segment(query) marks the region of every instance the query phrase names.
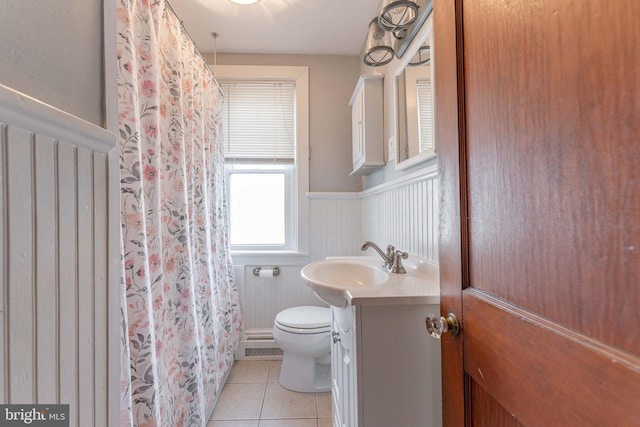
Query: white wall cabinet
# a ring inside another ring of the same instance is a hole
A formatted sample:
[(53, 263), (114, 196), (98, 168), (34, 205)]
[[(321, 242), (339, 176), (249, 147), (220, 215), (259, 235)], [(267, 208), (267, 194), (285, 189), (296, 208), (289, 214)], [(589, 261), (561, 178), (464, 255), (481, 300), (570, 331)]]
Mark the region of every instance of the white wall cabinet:
[(384, 165), (383, 150), (383, 76), (361, 76), (349, 104), (352, 110), (352, 145), (353, 171), (350, 175), (364, 175)]
[(439, 312), (439, 304), (412, 304), (390, 305), (350, 305), (345, 308), (331, 307), (333, 340), (332, 349), (332, 386), (334, 427), (387, 427), (391, 426), (432, 427), (441, 426), (440, 342), (428, 336), (424, 328), (425, 315)]

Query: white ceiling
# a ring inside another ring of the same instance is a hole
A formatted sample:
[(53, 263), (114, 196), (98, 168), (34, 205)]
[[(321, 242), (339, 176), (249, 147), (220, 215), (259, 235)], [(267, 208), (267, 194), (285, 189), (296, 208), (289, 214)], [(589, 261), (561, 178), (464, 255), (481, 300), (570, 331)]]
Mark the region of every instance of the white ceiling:
[[(244, 6), (232, 3), (228, 0), (168, 0), (171, 4), (200, 51), (204, 53), (218, 52), (225, 53), (305, 54), (326, 54), (359, 55), (363, 47), (369, 23), (377, 13), (380, 0), (260, 0), (257, 4)], [(211, 34), (216, 31), (219, 35), (215, 42)]]

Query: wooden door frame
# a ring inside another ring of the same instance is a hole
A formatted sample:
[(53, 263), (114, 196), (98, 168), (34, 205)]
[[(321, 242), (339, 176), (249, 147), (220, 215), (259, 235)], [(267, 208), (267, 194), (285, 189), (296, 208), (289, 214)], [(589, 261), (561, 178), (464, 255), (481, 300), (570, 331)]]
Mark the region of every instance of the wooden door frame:
[[(440, 214), (439, 247), (441, 302), (441, 315), (445, 316), (449, 313), (454, 313), (463, 325), (462, 298), (463, 284), (468, 282), (468, 271), (467, 252), (462, 250), (468, 246), (462, 239), (467, 235), (467, 225), (461, 212), (466, 212), (467, 203), (465, 195), (466, 180), (462, 178), (465, 174), (466, 156), (465, 150), (464, 87), (462, 60), (462, 29), (460, 17), (461, 9), (460, 0), (434, 0), (434, 35), (435, 109), (436, 113), (435, 130), (439, 160), (439, 210)], [(442, 374), (443, 426), (465, 426), (465, 379), (463, 365), (463, 328), (459, 336), (453, 337), (446, 333), (442, 338)]]

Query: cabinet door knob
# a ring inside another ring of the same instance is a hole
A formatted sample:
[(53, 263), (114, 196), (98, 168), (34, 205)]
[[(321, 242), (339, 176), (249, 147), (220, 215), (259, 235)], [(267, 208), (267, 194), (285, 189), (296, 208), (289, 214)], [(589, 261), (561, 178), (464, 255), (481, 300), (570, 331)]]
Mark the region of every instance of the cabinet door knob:
[(341, 340), (338, 332), (332, 332), (332, 339), (334, 344), (335, 344)]
[(441, 338), (442, 334), (448, 332), (455, 336), (459, 335), (460, 331), (460, 324), (457, 318), (453, 313), (449, 313), (446, 318), (441, 316), (437, 316), (432, 314), (427, 317), (425, 322), (427, 331), (431, 336), (437, 339)]

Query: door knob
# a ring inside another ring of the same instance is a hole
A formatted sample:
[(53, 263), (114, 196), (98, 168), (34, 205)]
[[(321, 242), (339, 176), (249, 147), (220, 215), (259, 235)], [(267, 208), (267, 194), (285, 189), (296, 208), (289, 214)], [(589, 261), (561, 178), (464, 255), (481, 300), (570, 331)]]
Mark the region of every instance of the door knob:
[(447, 333), (448, 332), (455, 336), (459, 335), (460, 329), (460, 325), (458, 320), (453, 313), (449, 313), (446, 318), (441, 316), (437, 316), (432, 314), (428, 316), (425, 321), (427, 330), (430, 335), (436, 339), (440, 339), (443, 333)]
[(341, 341), (340, 337), (338, 332), (332, 332), (332, 339), (334, 344), (335, 344), (340, 341)]

